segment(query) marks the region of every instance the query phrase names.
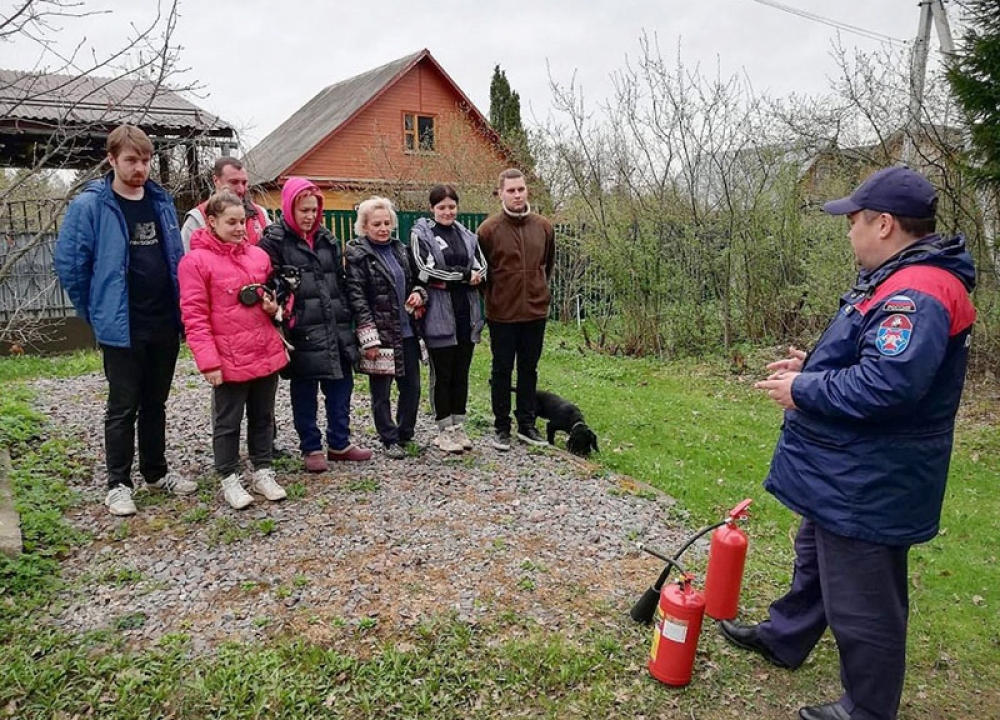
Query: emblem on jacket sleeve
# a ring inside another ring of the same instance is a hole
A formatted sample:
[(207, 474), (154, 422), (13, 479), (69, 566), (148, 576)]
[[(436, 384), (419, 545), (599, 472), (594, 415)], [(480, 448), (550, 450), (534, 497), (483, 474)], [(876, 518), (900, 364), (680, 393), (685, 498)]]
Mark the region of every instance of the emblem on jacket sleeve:
[(884, 311), (892, 313), (912, 313), (916, 312), (916, 304), (910, 297), (903, 295), (897, 295), (888, 299), (883, 306)]
[(876, 340), (876, 346), (881, 354), (892, 357), (901, 354), (909, 344), (912, 336), (913, 328), (913, 321), (905, 314), (893, 314), (881, 322), (878, 328)]

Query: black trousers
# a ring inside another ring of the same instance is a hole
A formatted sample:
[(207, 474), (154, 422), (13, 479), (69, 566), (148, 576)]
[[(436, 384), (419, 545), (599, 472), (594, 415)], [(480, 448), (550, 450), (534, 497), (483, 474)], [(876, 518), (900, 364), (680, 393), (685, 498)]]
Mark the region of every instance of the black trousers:
[(853, 720), (894, 720), (897, 715), (905, 674), (905, 655), (908, 615), (908, 546), (887, 546), (837, 535), (803, 518), (795, 543), (796, 557), (791, 589), (769, 607), (769, 619), (759, 625), (759, 637), (777, 657), (792, 667), (801, 666), (828, 626), (832, 630), (839, 651), (841, 679), (845, 694), (839, 701)]
[(546, 319), (512, 323), (489, 322), (492, 358), (491, 381), (491, 396), (495, 427), (497, 431), (510, 432), (511, 428), (510, 412), (511, 408), (511, 376), (516, 363), (517, 372), (515, 416), (519, 430), (534, 427), (536, 418), (535, 395), (537, 387), (537, 367), (543, 348)]
[(472, 342), (460, 342), (455, 345), (439, 348), (429, 348), (430, 361), (434, 372), (434, 382), (432, 388), (433, 404), (436, 420), (440, 421), (456, 415), (462, 417), (466, 416), (469, 387), (469, 374), (475, 346)]
[(139, 471), (147, 483), (156, 482), (166, 475), (165, 443), (166, 421), (165, 405), (169, 395), (179, 349), (179, 337), (172, 334), (165, 337), (148, 340), (133, 340), (131, 348), (123, 348), (101, 345), (104, 370), (109, 388), (105, 414), (105, 450), (109, 489), (122, 484), (132, 488), (131, 471), (135, 453), (137, 427), (138, 437)]
[(239, 470), (239, 443), (241, 426), (245, 407), (247, 419), (247, 445), (249, 457), (255, 470), (271, 466), (274, 429), (274, 406), (279, 374), (275, 373), (264, 377), (244, 382), (226, 382), (213, 388), (213, 410), (214, 414), (213, 445), (215, 469), (223, 478)]
[[(399, 377), (387, 375), (370, 375), (369, 380), (373, 417), (379, 437), (384, 445), (403, 444), (413, 439), (420, 398), (420, 354), (419, 340), (415, 337), (403, 339), (404, 375)], [(397, 384), (399, 395), (395, 423), (393, 420), (390, 393), (393, 380)]]

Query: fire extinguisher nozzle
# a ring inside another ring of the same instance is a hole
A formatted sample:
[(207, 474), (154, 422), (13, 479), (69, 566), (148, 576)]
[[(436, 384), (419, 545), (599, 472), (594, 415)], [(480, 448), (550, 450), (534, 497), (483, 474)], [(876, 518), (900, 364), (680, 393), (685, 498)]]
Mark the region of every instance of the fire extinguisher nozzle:
[(633, 606), (630, 611), (630, 616), (633, 621), (645, 624), (651, 623), (660, 597), (660, 590), (654, 587), (649, 587), (640, 598)]

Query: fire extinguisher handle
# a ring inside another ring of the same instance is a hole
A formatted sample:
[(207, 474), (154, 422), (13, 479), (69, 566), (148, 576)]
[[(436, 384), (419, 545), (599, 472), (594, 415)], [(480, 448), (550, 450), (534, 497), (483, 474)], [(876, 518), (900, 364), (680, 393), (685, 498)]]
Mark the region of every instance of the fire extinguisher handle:
[(731, 520), (744, 519), (749, 515), (748, 510), (753, 501), (753, 500), (749, 498), (744, 500), (730, 510), (727, 517), (727, 520)]

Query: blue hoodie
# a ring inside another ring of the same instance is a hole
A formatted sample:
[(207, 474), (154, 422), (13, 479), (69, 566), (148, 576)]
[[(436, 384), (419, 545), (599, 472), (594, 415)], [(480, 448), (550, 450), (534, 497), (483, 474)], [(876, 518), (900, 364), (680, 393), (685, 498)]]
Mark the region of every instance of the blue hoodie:
[(840, 310), (807, 358), (791, 389), (796, 409), (787, 411), (765, 485), (783, 504), (832, 532), (877, 543), (902, 546), (928, 540), (937, 534), (952, 447), (954, 424), (964, 382), (970, 333), (976, 314), (968, 295), (975, 283), (975, 271), (962, 236), (947, 241), (934, 234), (914, 244), (872, 271), (862, 271), (855, 286), (841, 298)]
[[(54, 262), (58, 277), (79, 315), (91, 326), (98, 342), (112, 347), (131, 347), (128, 287), (129, 235), (124, 216), (112, 190), (113, 171), (102, 179), (91, 181), (69, 205), (61, 226), (56, 246)], [(176, 211), (171, 196), (153, 181), (147, 180), (145, 187), (146, 196), (152, 200), (163, 236), (163, 246), (174, 292), (175, 324), (180, 330), (179, 293), (177, 266), (184, 251)]]

